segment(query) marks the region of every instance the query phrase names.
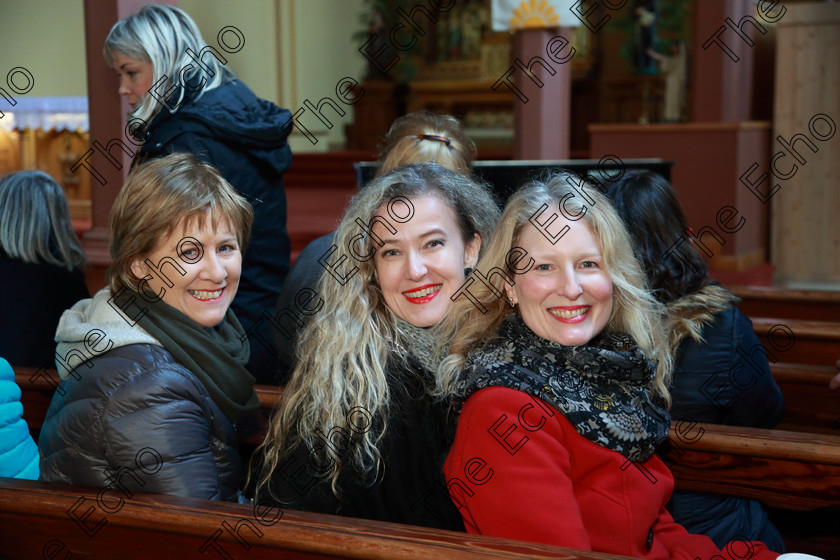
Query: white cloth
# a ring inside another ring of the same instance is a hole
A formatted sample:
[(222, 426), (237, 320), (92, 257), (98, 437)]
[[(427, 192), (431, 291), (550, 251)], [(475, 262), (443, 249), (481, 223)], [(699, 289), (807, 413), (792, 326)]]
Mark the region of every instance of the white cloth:
[(0, 94), (0, 111), (4, 114), (0, 121), (0, 129), (9, 131), (13, 130), (36, 129), (61, 131), (65, 130), (85, 132), (89, 131), (88, 97), (32, 97), (25, 95), (18, 95), (13, 92), (8, 92), (15, 104)]

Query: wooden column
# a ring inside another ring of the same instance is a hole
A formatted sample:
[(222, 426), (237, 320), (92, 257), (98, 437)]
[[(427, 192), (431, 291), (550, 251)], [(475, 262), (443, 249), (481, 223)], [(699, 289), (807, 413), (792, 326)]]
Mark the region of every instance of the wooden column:
[(753, 21), (766, 29), (766, 23), (757, 12), (756, 5), (752, 0), (695, 0), (694, 13), (691, 80), (693, 85), (692, 121), (735, 122), (751, 120), (751, 108), (753, 52), (749, 42), (762, 33), (754, 26)]
[[(86, 50), (87, 82), (89, 105), (91, 151), (73, 172), (91, 174), (92, 228), (83, 235), (82, 243), (88, 259), (89, 268), (86, 274), (89, 289), (95, 290), (104, 286), (104, 272), (110, 262), (108, 243), (108, 218), (111, 207), (128, 173), (132, 157), (121, 148), (120, 142), (134, 153), (138, 147), (131, 143), (126, 136), (127, 114), (130, 109), (126, 101), (119, 96), (115, 71), (107, 65), (102, 54), (103, 44), (112, 26), (120, 19), (127, 17), (148, 2), (144, 0), (84, 0), (84, 11)], [(158, 0), (175, 6), (176, 1)], [(95, 141), (103, 151), (95, 149)], [(110, 154), (110, 158), (105, 155), (104, 150)]]
[(840, 281), (840, 229), (837, 225), (840, 214), (840, 189), (837, 184), (840, 173), (840, 134), (835, 133), (840, 117), (840, 4), (804, 3), (787, 5), (787, 12), (779, 22), (777, 40), (774, 122), (770, 176), (759, 188), (770, 200), (772, 220), (772, 261), (776, 268), (778, 280), (817, 283), (808, 287), (821, 288), (820, 282), (836, 287)]
[[(562, 41), (552, 42), (555, 37), (569, 38), (569, 28), (553, 29), (529, 29), (516, 32), (514, 40), (514, 57), (513, 74), (519, 92), (514, 100), (514, 159), (569, 159), (570, 140), (571, 68), (569, 63), (559, 63), (547, 52), (547, 48), (554, 53), (554, 58), (563, 59), (569, 55), (571, 47), (562, 45)], [(523, 69), (530, 66), (531, 76)]]

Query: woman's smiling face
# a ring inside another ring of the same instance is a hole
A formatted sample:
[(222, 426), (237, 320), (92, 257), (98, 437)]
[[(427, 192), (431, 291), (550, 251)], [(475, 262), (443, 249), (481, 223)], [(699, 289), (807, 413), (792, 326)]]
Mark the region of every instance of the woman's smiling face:
[[(221, 216), (214, 231), (209, 208), (202, 227), (195, 226), (185, 228), (183, 223), (176, 226), (168, 237), (159, 241), (157, 247), (144, 259), (136, 259), (131, 265), (133, 274), (139, 279), (148, 279), (139, 286), (150, 298), (164, 290), (161, 298), (163, 302), (177, 309), (202, 326), (213, 327), (222, 321), (237, 291), (241, 273), (242, 254), (236, 235), (232, 230), (227, 218)], [(188, 236), (200, 242), (200, 247), (191, 242), (181, 243)], [(145, 260), (151, 261), (158, 270), (156, 274), (152, 271)], [(172, 285), (168, 285), (159, 276), (165, 276)]]
[(556, 227), (561, 229), (568, 225), (569, 229), (554, 245), (538, 229), (527, 224), (516, 242), (535, 262), (529, 271), (516, 277), (515, 287), (505, 286), (509, 297), (517, 304), (524, 322), (536, 334), (546, 339), (567, 346), (584, 345), (604, 329), (610, 317), (612, 309), (613, 284), (604, 267), (600, 243), (584, 220), (570, 221), (558, 216), (561, 223)]
[[(405, 223), (390, 222), (397, 231), (395, 235), (383, 230), (383, 226), (376, 226), (377, 233), (385, 244), (377, 249), (374, 261), (377, 279), (387, 306), (400, 318), (417, 327), (433, 326), (442, 320), (452, 302), (450, 298), (464, 283), (464, 268), (476, 266), (481, 241), (477, 233), (469, 242), (465, 243), (453, 209), (439, 197), (431, 193), (411, 199), (415, 214)], [(377, 210), (377, 215), (387, 220), (388, 216), (385, 204)]]

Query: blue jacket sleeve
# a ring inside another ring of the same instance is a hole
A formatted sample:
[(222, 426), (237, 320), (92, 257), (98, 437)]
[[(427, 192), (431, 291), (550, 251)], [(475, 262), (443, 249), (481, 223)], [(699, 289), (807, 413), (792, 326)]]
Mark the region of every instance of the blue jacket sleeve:
[(7, 477), (37, 480), (39, 476), (39, 459), (38, 448), (30, 434), (26, 421), (22, 419), (23, 409), (21, 401), (21, 391), (14, 379), (14, 373), (8, 362), (0, 357), (0, 477)]

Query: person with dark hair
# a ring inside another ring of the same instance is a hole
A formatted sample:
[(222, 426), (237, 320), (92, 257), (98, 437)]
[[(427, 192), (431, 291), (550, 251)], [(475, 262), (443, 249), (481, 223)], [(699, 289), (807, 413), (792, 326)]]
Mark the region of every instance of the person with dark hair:
[(108, 271), (108, 286), (89, 299), (80, 301), (62, 315), (56, 334), (63, 391), (54, 393), (39, 439), (41, 479), (103, 488), (116, 484), (128, 492), (138, 491), (228, 501), (239, 501), (240, 461), (234, 422), (259, 408), (253, 378), (244, 367), (248, 357), (248, 342), (243, 329), (230, 307), (239, 286), (243, 251), (248, 241), (253, 215), (252, 208), (212, 166), (198, 161), (192, 154), (177, 153), (134, 168), (114, 201), (109, 222), (111, 261)]
[[(421, 110), (397, 118), (382, 141), (379, 158), (380, 165), (376, 173), (378, 177), (401, 165), (420, 163), (435, 163), (469, 177), (476, 154), (475, 144), (464, 133), (462, 124), (454, 117)], [(324, 272), (324, 267), (317, 261), (334, 243), (335, 231), (314, 240), (303, 249), (291, 269), (277, 302), (275, 314), (280, 315), (290, 310), (297, 315), (300, 322), (286, 321), (287, 330), (274, 329), (274, 342), (277, 346), (279, 361), (276, 382), (282, 385), (288, 380), (296, 362), (295, 349), (300, 331), (311, 316), (296, 312), (296, 299), (302, 290), (313, 289)]]
[(79, 300), (89, 297), (82, 270), (85, 265), (85, 256), (73, 228), (65, 195), (61, 187), (46, 173), (39, 171), (22, 171), (7, 175), (0, 180), (0, 333), (0, 355), (13, 366), (38, 367), (53, 363), (56, 347), (54, 335), (61, 314)]
[[(660, 175), (647, 171), (629, 171), (609, 188), (608, 195), (627, 226), (653, 295), (667, 307), (671, 350), (676, 358), (671, 391), (673, 402), (670, 412), (675, 419), (685, 418), (700, 422), (768, 428), (774, 427), (781, 419), (784, 409), (783, 396), (772, 376), (764, 351), (750, 321), (737, 307), (738, 298), (709, 278), (707, 262), (692, 245), (686, 218), (672, 186)], [(690, 492), (676, 491), (669, 505), (673, 518), (690, 531), (710, 536), (719, 547), (738, 535), (763, 542), (774, 550), (784, 551), (782, 539), (761, 504), (754, 500)]]
[[(175, 152), (188, 152), (217, 168), (222, 175), (254, 207), (254, 226), (251, 242), (244, 256), (241, 284), (232, 308), (250, 336), (262, 325), (262, 312), (272, 310), (288, 272), (291, 246), (286, 227), (287, 208), (282, 174), (291, 166), (292, 155), (287, 140), (292, 127), (292, 117), (288, 111), (256, 96), (226, 65), (221, 52), (206, 45), (195, 23), (184, 11), (170, 5), (150, 4), (114, 25), (106, 39), (103, 51), (106, 62), (116, 70), (120, 78), (119, 91), (132, 107), (130, 127), (142, 145), (135, 160), (137, 164)], [(248, 370), (261, 382), (273, 382), (277, 358), (264, 345), (252, 343)]]

